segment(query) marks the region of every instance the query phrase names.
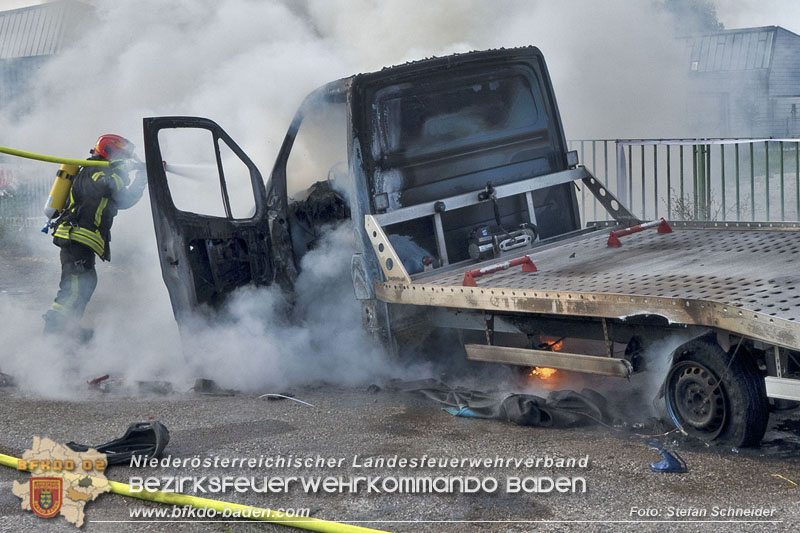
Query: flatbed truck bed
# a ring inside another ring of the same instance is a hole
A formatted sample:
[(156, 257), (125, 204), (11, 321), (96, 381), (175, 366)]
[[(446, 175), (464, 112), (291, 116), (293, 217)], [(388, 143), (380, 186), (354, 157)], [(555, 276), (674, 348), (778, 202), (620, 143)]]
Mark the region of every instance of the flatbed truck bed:
[(800, 275), (797, 270), (800, 248), (800, 223), (670, 222), (673, 233), (663, 234), (648, 231), (626, 236), (620, 248), (607, 247), (608, 231), (598, 230), (591, 235), (577, 237), (504, 257), (506, 261), (527, 255), (537, 267), (537, 272), (523, 272), (521, 268), (511, 268), (486, 275), (476, 280), (477, 287), (463, 286), (465, 272), (492, 266), (497, 260), (473, 263), (441, 272), (436, 271), (412, 275), (409, 283), (388, 281), (375, 284), (379, 300), (391, 303), (475, 309), (500, 312), (552, 314), (622, 319), (641, 314), (662, 316), (672, 323), (714, 327), (794, 350), (800, 350)]

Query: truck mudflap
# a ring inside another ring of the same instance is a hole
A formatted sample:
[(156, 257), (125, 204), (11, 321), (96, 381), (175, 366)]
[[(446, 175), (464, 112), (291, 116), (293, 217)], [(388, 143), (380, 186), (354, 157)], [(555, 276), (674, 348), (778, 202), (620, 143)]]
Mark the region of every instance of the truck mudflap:
[(800, 380), (773, 376), (767, 376), (765, 379), (766, 392), (768, 397), (773, 398), (796, 401), (800, 401)]

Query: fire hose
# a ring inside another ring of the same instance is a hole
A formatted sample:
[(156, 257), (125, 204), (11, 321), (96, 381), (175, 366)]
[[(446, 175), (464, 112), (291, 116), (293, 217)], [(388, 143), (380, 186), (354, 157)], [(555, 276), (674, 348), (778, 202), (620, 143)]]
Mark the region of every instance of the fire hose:
[[(44, 213), (48, 221), (42, 229), (42, 233), (47, 234), (52, 227), (52, 223), (61, 213), (65, 206), (72, 186), (72, 182), (81, 167), (110, 167), (110, 161), (94, 160), (88, 160), (65, 158), (34, 153), (7, 147), (0, 146), (0, 153), (41, 161), (55, 163), (61, 163), (61, 167), (57, 173), (44, 207)], [(186, 168), (195, 168), (191, 165), (169, 166), (164, 160), (163, 164), (165, 170), (181, 176), (196, 179), (192, 174), (187, 173)], [(143, 167), (143, 163), (134, 155), (133, 158), (135, 162)]]
[[(346, 524), (308, 517), (288, 517), (279, 512), (268, 509), (192, 496), (178, 493), (170, 493), (159, 491), (149, 491), (133, 492), (129, 484), (108, 480), (112, 493), (116, 494), (160, 503), (183, 506), (187, 505), (200, 509), (213, 509), (218, 512), (231, 511), (249, 511), (252, 520), (264, 521), (296, 528), (326, 533), (387, 533), (382, 531)], [(8, 455), (0, 454), (0, 465), (16, 469), (20, 459)], [(75, 478), (83, 478), (87, 476), (64, 472), (63, 476), (68, 479)]]
[(109, 161), (97, 161), (81, 159), (73, 159), (34, 153), (6, 147), (0, 146), (0, 153), (41, 161), (55, 163), (59, 163), (69, 165), (80, 166), (109, 167)]
[[(47, 162), (86, 167), (107, 167), (111, 164), (107, 161), (78, 159), (66, 158), (41, 154), (0, 146), (0, 153), (41, 161)], [(198, 178), (189, 171), (205, 168), (205, 165), (183, 165), (167, 164), (165, 160), (163, 163), (166, 171), (187, 178), (196, 179)]]

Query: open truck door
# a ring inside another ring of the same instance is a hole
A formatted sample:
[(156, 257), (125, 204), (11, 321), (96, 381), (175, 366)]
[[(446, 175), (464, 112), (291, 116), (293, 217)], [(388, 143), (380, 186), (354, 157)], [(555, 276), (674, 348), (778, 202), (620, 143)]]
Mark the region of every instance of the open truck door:
[(151, 203), (162, 274), (169, 293), (175, 316), (179, 323), (189, 313), (205, 305), (212, 309), (218, 307), (229, 293), (239, 287), (250, 284), (267, 285), (274, 279), (270, 256), (270, 243), (266, 189), (260, 172), (238, 145), (214, 121), (193, 117), (158, 117), (144, 119), (143, 125), (147, 171)]

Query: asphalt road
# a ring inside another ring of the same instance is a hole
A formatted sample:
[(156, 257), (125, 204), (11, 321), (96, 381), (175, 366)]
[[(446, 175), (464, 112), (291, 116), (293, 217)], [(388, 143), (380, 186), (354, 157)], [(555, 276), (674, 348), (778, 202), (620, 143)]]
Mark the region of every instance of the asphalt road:
[[(679, 451), (691, 470), (685, 474), (659, 474), (650, 471), (649, 463), (660, 459), (643, 438), (603, 428), (546, 429), (517, 426), (501, 422), (452, 417), (425, 400), (407, 394), (323, 387), (292, 392), (315, 408), (290, 401), (269, 401), (250, 396), (210, 397), (183, 394), (147, 399), (119, 397), (98, 392), (95, 398), (74, 402), (37, 400), (12, 389), (2, 390), (3, 430), (0, 452), (18, 456), (30, 445), (32, 435), (47, 436), (56, 441), (104, 442), (120, 435), (129, 421), (158, 419), (172, 432), (167, 454), (181, 458), (288, 456), (344, 458), (342, 468), (227, 469), (219, 468), (148, 468), (110, 467), (108, 478), (128, 483), (130, 476), (252, 475), (263, 476), (436, 475), (495, 476), (502, 484), (496, 493), (456, 494), (309, 494), (299, 490), (286, 494), (231, 493), (210, 497), (257, 506), (276, 508), (310, 508), (313, 516), (338, 521), (389, 521), (363, 525), (391, 531), (527, 531), (539, 529), (607, 531), (611, 526), (622, 529), (665, 529), (675, 524), (625, 524), (619, 522), (641, 518), (631, 515), (631, 508), (656, 509), (661, 514), (647, 520), (668, 520), (669, 509), (707, 509), (710, 516), (714, 506), (775, 509), (772, 524), (729, 524), (685, 523), (682, 528), (693, 530), (720, 529), (768, 531), (796, 531), (800, 517), (800, 490), (774, 474), (800, 481), (797, 444), (775, 442), (785, 437), (792, 420), (797, 434), (797, 416), (785, 418), (768, 434), (769, 443), (760, 449), (739, 451), (694, 445), (667, 437), (658, 439)], [(510, 457), (590, 457), (587, 469), (437, 468), (419, 470), (353, 468), (354, 456), (367, 457)], [(130, 508), (160, 505), (114, 495), (104, 495), (87, 507), (85, 531), (160, 531), (164, 523), (107, 523), (130, 520)], [(12, 480), (25, 481), (27, 474), (5, 468), (0, 471), (0, 528), (4, 531), (41, 531), (44, 520), (22, 510), (10, 490)], [(586, 481), (586, 493), (508, 494), (502, 489), (503, 479), (523, 474), (529, 476), (581, 475)], [(270, 530), (275, 526), (220, 523), (173, 523), (169, 530), (193, 531)], [(74, 527), (59, 518), (47, 522), (47, 530), (68, 531)], [(547, 524), (484, 521), (543, 521)], [(417, 521), (456, 521), (451, 523), (413, 523)]]
[[(288, 391), (314, 408), (291, 400), (269, 401), (253, 395), (205, 396), (177, 388), (170, 394), (131, 394), (129, 389), (101, 393), (78, 381), (80, 400), (51, 400), (14, 387), (0, 388), (0, 453), (18, 456), (30, 447), (33, 436), (48, 437), (58, 442), (76, 441), (95, 444), (120, 436), (129, 422), (158, 419), (168, 427), (172, 437), (165, 453), (175, 458), (225, 458), (286, 456), (342, 459), (342, 467), (278, 468), (133, 468), (115, 465), (106, 472), (109, 479), (128, 483), (132, 476), (428, 476), (459, 476), (494, 477), (501, 483), (497, 491), (468, 494), (401, 494), (393, 493), (317, 494), (295, 489), (288, 493), (266, 494), (230, 492), (206, 497), (268, 508), (309, 508), (313, 517), (350, 522), (387, 531), (602, 531), (679, 530), (797, 531), (800, 524), (800, 488), (786, 480), (800, 481), (800, 410), (776, 413), (764, 442), (759, 449), (735, 450), (688, 441), (676, 433), (652, 438), (635, 435), (631, 426), (613, 428), (596, 426), (561, 429), (522, 427), (498, 421), (453, 417), (429, 400), (406, 393), (322, 384)], [(149, 522), (131, 519), (131, 509), (163, 506), (107, 493), (87, 505), (85, 531), (289, 531), (284, 527), (248, 522)], [(353, 466), (353, 457), (394, 457), (501, 458), (589, 457), (586, 469), (494, 467), (372, 468)], [(35, 296), (50, 289), (38, 287), (41, 275), (54, 276), (58, 266), (52, 259), (39, 261), (27, 256), (0, 256), (2, 298), (29, 306), (37, 305)], [(0, 531), (72, 531), (74, 526), (60, 517), (46, 521), (20, 509), (19, 499), (11, 493), (12, 481), (26, 481), (28, 474), (0, 466)], [(511, 476), (577, 476), (585, 478), (585, 493), (507, 493), (505, 483)], [(679, 452), (689, 466), (688, 474), (654, 474), (648, 465), (661, 457), (647, 444), (653, 439)], [(773, 509), (771, 518), (752, 517), (750, 524), (712, 516), (715, 509)], [(706, 517), (669, 516), (671, 512), (705, 510)], [(640, 398), (630, 399), (629, 411), (636, 412)], [(635, 431), (659, 433), (661, 428), (648, 426)], [(634, 507), (651, 516), (631, 514)]]

